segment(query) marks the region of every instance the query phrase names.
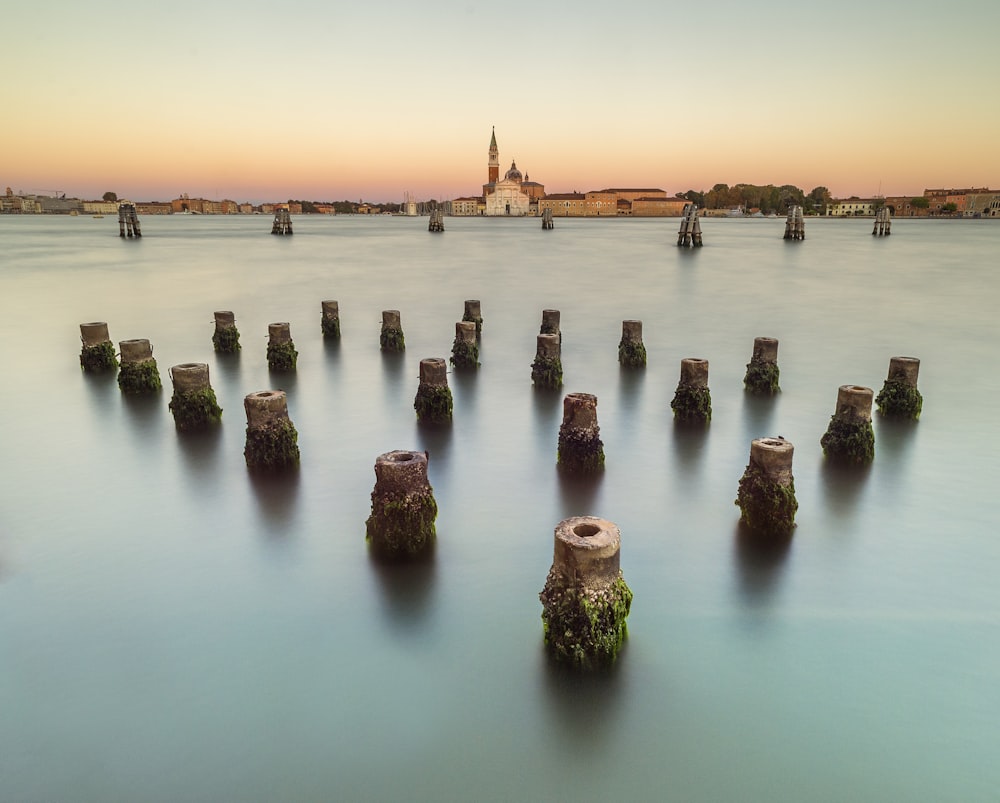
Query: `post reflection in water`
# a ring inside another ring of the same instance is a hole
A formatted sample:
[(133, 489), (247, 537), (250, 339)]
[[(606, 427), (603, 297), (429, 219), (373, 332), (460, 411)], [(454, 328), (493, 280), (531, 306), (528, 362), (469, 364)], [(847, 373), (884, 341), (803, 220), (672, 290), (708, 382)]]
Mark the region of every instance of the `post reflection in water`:
[(435, 546), (415, 562), (395, 562), (378, 559), (373, 555), (368, 556), (372, 574), (377, 584), (385, 621), (396, 632), (420, 634), (424, 631), (413, 628), (425, 621), (433, 606), (436, 570)]
[(248, 471), (247, 476), (258, 504), (258, 508), (262, 518), (268, 526), (267, 531), (270, 537), (283, 537), (289, 532), (296, 517), (296, 506), (300, 482), (300, 469), (291, 469), (278, 474)]
[(858, 507), (866, 487), (872, 468), (871, 464), (861, 465), (846, 465), (840, 462), (824, 458), (821, 465), (823, 495), (827, 510), (834, 518), (845, 524), (853, 522)]
[(774, 600), (788, 557), (794, 533), (780, 535), (753, 531), (738, 522), (733, 532), (734, 556), (739, 592), (744, 603), (754, 608), (767, 608)]

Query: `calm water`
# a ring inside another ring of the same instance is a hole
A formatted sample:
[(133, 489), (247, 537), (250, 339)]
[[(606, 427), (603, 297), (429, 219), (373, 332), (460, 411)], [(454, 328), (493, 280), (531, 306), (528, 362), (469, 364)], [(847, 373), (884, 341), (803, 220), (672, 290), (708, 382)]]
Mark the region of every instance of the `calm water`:
[[(871, 238), (871, 221), (808, 221), (805, 243), (782, 242), (783, 220), (706, 220), (703, 250), (675, 248), (677, 221), (561, 221), (545, 233), (537, 220), (446, 219), (445, 235), (428, 235), (426, 218), (296, 218), (294, 238), (270, 237), (270, 218), (144, 217), (141, 241), (121, 241), (113, 218), (0, 218), (0, 317), (5, 383), (0, 411), (5, 477), (0, 489), (0, 799), (5, 801), (548, 800), (989, 801), (1000, 796), (996, 751), (1000, 714), (1000, 543), (996, 505), (1000, 226), (988, 221), (895, 221), (891, 238)], [(623, 574), (635, 593), (627, 646), (611, 675), (581, 679), (553, 670), (542, 651), (539, 593), (551, 561), (553, 528), (564, 516), (598, 514), (621, 526)], [(397, 448), (427, 449), (439, 511), (437, 556), (431, 567), (389, 571), (370, 562), (363, 539), (377, 454)], [(881, 387), (891, 355), (921, 357), (922, 420), (912, 425), (876, 420), (876, 460), (867, 472), (830, 471), (819, 446), (842, 383)], [(565, 484), (554, 468), (562, 395), (533, 392), (529, 374), (542, 308), (562, 309), (565, 390), (596, 393), (608, 468), (598, 483)], [(753, 437), (780, 434), (794, 442), (799, 525), (789, 546), (768, 549), (741, 536), (733, 502)], [(450, 429), (422, 430), (412, 410), (420, 358), (447, 355), (465, 298), (481, 298), (485, 323), (479, 373), (451, 376), (456, 415)], [(245, 393), (283, 387), (300, 437), (302, 468), (296, 480), (251, 481), (243, 460)], [(152, 400), (123, 399), (114, 380), (80, 373), (79, 322), (108, 320), (112, 339), (149, 338), (166, 388)], [(170, 365), (206, 361), (225, 416), (212, 436), (179, 438), (168, 410)], [(669, 407), (684, 356), (708, 358), (714, 415), (706, 432), (675, 430)], [(745, 397), (741, 383), (755, 335), (779, 337), (782, 393), (771, 401)], [(265, 356), (267, 323), (285, 319), (300, 353), (297, 374), (269, 376)], [(645, 372), (621, 373), (616, 349), (624, 318), (642, 318), (650, 365)], [(210, 346), (215, 309), (234, 309), (244, 348), (237, 358), (216, 357)], [(397, 360), (378, 353), (380, 311), (400, 308), (408, 350)], [(344, 339), (331, 347), (320, 338), (320, 300), (339, 299)]]

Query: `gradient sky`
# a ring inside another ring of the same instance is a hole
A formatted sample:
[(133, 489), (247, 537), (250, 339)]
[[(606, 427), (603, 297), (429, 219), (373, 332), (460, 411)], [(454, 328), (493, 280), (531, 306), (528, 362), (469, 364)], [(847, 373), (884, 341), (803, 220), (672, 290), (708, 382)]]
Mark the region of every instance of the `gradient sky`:
[(94, 198), (109, 190), (136, 200), (169, 199), (181, 195), (258, 201), (290, 198), (400, 200), (405, 190), (422, 199), (478, 194), (484, 181), (491, 126), (495, 125), (503, 172), (513, 159), (550, 193), (627, 186), (660, 187), (672, 193), (739, 182), (829, 188), (835, 195), (918, 194), (926, 187), (1000, 186), (1000, 107), (996, 87), (1000, 5), (996, 0), (837, 2), (617, 2), (385, 0), (137, 2), (46, 0), (4, 4), (4, 76), (0, 83), (0, 187)]

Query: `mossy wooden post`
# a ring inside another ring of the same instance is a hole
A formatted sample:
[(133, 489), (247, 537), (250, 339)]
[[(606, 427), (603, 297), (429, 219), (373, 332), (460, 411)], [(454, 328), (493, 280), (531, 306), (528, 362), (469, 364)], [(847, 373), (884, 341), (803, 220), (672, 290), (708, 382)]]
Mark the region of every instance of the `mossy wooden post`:
[(380, 340), (380, 347), (383, 352), (402, 352), (405, 348), (405, 341), (401, 323), (400, 310), (383, 310)]
[(121, 360), (118, 381), (121, 391), (125, 393), (138, 394), (159, 391), (162, 385), (156, 362), (152, 355), (152, 348), (148, 339), (133, 339), (119, 342)]
[(709, 423), (712, 414), (711, 399), (708, 383), (709, 364), (707, 360), (698, 358), (686, 358), (681, 360), (680, 380), (671, 404), (674, 413), (675, 421), (682, 423)]
[(614, 662), (627, 633), (626, 619), (629, 613), (633, 595), (623, 578), (620, 566), (620, 529), (612, 522), (592, 516), (580, 516), (562, 520), (555, 529), (553, 562), (539, 597), (543, 607), (542, 616), (545, 643), (554, 660), (584, 669), (606, 666)]
[(97, 372), (118, 369), (118, 362), (114, 347), (109, 335), (107, 322), (91, 322), (80, 324), (81, 339), (82, 345), (80, 356), (81, 369), (88, 372)]
[(411, 560), (426, 556), (433, 550), (436, 538), (435, 520), (437, 513), (437, 506), (427, 474), (428, 458), (425, 452), (398, 450), (382, 454), (375, 461), (376, 482), (371, 496), (372, 504), (371, 513), (366, 522), (366, 538), (374, 555), (379, 558), (391, 560)]
[(919, 418), (922, 410), (922, 396), (917, 387), (920, 361), (917, 357), (896, 357), (890, 359), (888, 374), (883, 386), (875, 401), (880, 413), (889, 417), (909, 418), (915, 420)]
[(642, 322), (638, 320), (624, 320), (622, 324), (622, 335), (618, 350), (619, 363), (624, 367), (645, 367), (647, 363), (647, 355), (642, 336)]
[(300, 461), (300, 452), (297, 442), (298, 434), (288, 415), (286, 392), (279, 390), (265, 390), (248, 394), (244, 401), (247, 420), (246, 438), (244, 454), (248, 469), (255, 472), (279, 472), (297, 468)]
[(321, 320), (321, 330), (324, 338), (339, 339), (341, 335), (341, 327), (339, 315), (339, 303), (335, 300), (326, 300), (321, 302), (322, 315)]
[(532, 381), (536, 387), (545, 388), (557, 388), (562, 386), (562, 379), (563, 373), (561, 361), (561, 350), (559, 334), (538, 334), (536, 338), (536, 355), (532, 365)]
[(751, 360), (747, 365), (747, 369), (744, 380), (744, 385), (747, 392), (762, 395), (774, 395), (780, 391), (779, 380), (780, 372), (777, 363), (778, 339), (766, 337), (756, 337), (754, 342)]
[(597, 396), (586, 393), (570, 393), (564, 398), (562, 423), (560, 427), (558, 439), (557, 466), (562, 470), (569, 473), (589, 474), (604, 470), (605, 458), (597, 417)]
[(479, 365), (479, 350), (476, 333), (476, 324), (471, 321), (456, 322), (455, 335), (450, 362), (457, 369), (476, 369)]
[(793, 443), (779, 437), (752, 440), (749, 462), (739, 483), (736, 504), (741, 509), (741, 522), (754, 532), (765, 533), (783, 536), (790, 534), (794, 527), (794, 519), (798, 506), (795, 494), (792, 471)]
[(539, 334), (553, 334), (558, 336), (561, 344), (561, 314), (559, 310), (549, 309), (544, 309), (542, 312), (542, 317)]
[(826, 456), (832, 460), (854, 464), (868, 464), (874, 460), (874, 435), (871, 419), (871, 411), (874, 393), (871, 388), (853, 385), (845, 385), (839, 387), (836, 411), (833, 415), (827, 430), (820, 442)]
[(204, 428), (221, 420), (222, 411), (218, 404), (215, 393), (210, 384), (208, 363), (187, 363), (174, 366), (168, 371), (173, 384), (173, 395), (168, 407), (174, 418), (176, 428), (180, 431), (190, 431)]
[(474, 322), (475, 326), (475, 330), (477, 338), (481, 335), (483, 324), (483, 319), (481, 311), (481, 302), (478, 300), (466, 300), (464, 303), (464, 311), (462, 321)]
[(215, 351), (219, 353), (236, 353), (242, 348), (239, 342), (240, 334), (235, 324), (235, 317), (233, 311), (214, 311), (215, 327), (212, 340)]
[(419, 372), (419, 384), (413, 405), (420, 423), (445, 423), (452, 421), (453, 400), (447, 379), (447, 364), (444, 358), (425, 358), (420, 361)]
[(270, 370), (284, 372), (296, 370), (298, 352), (295, 349), (290, 333), (290, 326), (288, 322), (277, 322), (268, 324), (269, 338), (267, 349), (267, 359)]

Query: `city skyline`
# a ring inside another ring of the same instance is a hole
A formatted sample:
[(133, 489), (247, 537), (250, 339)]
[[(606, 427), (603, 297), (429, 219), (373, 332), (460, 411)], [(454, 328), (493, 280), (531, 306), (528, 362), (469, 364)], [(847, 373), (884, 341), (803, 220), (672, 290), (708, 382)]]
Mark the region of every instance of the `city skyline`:
[(993, 140), (1000, 124), (1000, 108), (990, 100), (989, 62), (1000, 6), (978, 0), (948, 7), (918, 1), (899, 8), (851, 2), (825, 7), (719, 2), (700, 10), (639, 1), (626, 9), (593, 3), (535, 5), (515, 0), (498, 7), (460, 2), (335, 6), (307, 1), (286, 6), (224, 2), (210, 6), (184, 1), (123, 14), (120, 5), (99, 1), (64, 6), (54, 18), (44, 6), (12, 6), (5, 53), (18, 72), (0, 85), (2, 182), (16, 190), (98, 197), (106, 190), (137, 199), (169, 199), (183, 195), (257, 202), (286, 199), (394, 201), (404, 196), (450, 198), (478, 193), (483, 182), (490, 129), (495, 125), (501, 154), (553, 193), (613, 186), (658, 186), (674, 193), (742, 183), (828, 187), (833, 195), (920, 194), (927, 187), (999, 186), (1000, 162)]

